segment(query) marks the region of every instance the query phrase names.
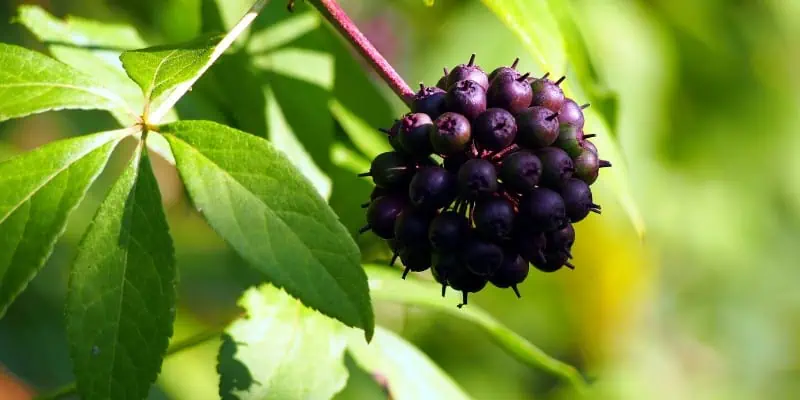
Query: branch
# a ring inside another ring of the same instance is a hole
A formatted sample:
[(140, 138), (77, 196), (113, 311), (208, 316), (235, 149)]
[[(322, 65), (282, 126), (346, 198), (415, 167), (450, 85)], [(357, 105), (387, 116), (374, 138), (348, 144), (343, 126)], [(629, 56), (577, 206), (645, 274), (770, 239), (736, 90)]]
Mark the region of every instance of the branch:
[(337, 2), (336, 0), (309, 0), (308, 2), (318, 9), (319, 12), (346, 38), (371, 65), (374, 69), (404, 103), (410, 107), (414, 96), (414, 92), (392, 66), (380, 53), (363, 34), (357, 27)]

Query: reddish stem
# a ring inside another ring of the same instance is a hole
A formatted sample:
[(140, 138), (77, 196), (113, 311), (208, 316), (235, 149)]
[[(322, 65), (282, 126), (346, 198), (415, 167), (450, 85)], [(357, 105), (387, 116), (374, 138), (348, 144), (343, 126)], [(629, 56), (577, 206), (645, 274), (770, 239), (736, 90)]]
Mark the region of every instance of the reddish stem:
[(310, 0), (309, 3), (315, 6), (322, 15), (345, 37), (371, 65), (379, 74), (384, 81), (390, 86), (395, 93), (406, 105), (411, 106), (413, 99), (415, 93), (391, 65), (370, 42), (357, 27), (337, 2), (336, 0)]

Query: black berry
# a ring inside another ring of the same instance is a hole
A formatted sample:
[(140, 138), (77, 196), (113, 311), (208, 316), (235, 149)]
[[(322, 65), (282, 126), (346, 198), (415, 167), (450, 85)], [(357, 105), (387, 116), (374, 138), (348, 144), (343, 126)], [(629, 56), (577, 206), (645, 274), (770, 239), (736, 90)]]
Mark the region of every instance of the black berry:
[(517, 126), (518, 131), (517, 140), (520, 146), (533, 149), (549, 146), (555, 142), (559, 134), (559, 129), (558, 114), (546, 108), (538, 106), (534, 106), (526, 109), (516, 116)]
[(385, 239), (390, 239), (395, 237), (395, 224), (398, 217), (407, 203), (405, 198), (395, 195), (388, 195), (390, 196), (379, 197), (373, 200), (369, 206), (366, 213), (367, 225), (361, 229), (361, 233), (371, 230), (378, 236)]
[(409, 187), (409, 196), (412, 204), (417, 207), (430, 210), (436, 210), (447, 206), (455, 199), (458, 189), (455, 175), (441, 167), (427, 166), (418, 170), (411, 181)]
[(581, 180), (575, 178), (564, 181), (560, 189), (560, 193), (565, 205), (568, 218), (574, 223), (582, 220), (592, 211), (599, 211), (599, 207), (593, 203), (592, 194), (588, 184)]
[(360, 174), (360, 176), (371, 176), (375, 184), (380, 187), (388, 189), (393, 189), (402, 187), (408, 184), (415, 169), (414, 164), (403, 154), (396, 152), (387, 152), (378, 155), (371, 164), (370, 171), (367, 173)]
[(533, 93), (530, 85), (527, 81), (527, 74), (515, 78), (512, 74), (506, 74), (498, 77), (493, 80), (487, 92), (487, 103), (488, 107), (504, 108), (513, 114), (520, 113), (529, 107), (532, 101)]
[(505, 187), (517, 193), (525, 193), (533, 189), (539, 182), (542, 172), (542, 164), (538, 157), (529, 151), (522, 150), (506, 156), (503, 160), (500, 170), (500, 177)]
[(420, 83), (420, 90), (415, 94), (411, 108), (414, 113), (423, 113), (428, 115), (432, 119), (436, 119), (443, 113), (446, 91), (437, 87), (426, 87)]
[(544, 77), (540, 79), (536, 79), (531, 82), (533, 97), (531, 105), (544, 107), (553, 112), (559, 112), (565, 100), (565, 97), (563, 91), (558, 85), (565, 79), (562, 78), (555, 82)]
[(476, 275), (484, 277), (489, 277), (499, 268), (503, 261), (503, 252), (502, 248), (495, 244), (480, 240), (475, 240), (470, 242), (465, 250), (464, 260), (469, 271)]
[(456, 290), (461, 291), (463, 295), (463, 299), (461, 304), (459, 304), (459, 308), (468, 303), (468, 293), (474, 293), (478, 292), (484, 288), (488, 281), (485, 277), (479, 276), (470, 272), (468, 268), (455, 268), (449, 271), (448, 282), (451, 287)]
[(482, 69), (474, 63), (475, 59), (474, 53), (467, 64), (461, 64), (457, 66), (451, 71), (447, 77), (447, 86), (448, 90), (458, 82), (464, 80), (469, 80), (474, 82), (481, 86), (484, 90), (487, 90), (489, 86), (488, 77)]
[(536, 188), (528, 193), (521, 199), (519, 207), (520, 217), (523, 225), (525, 229), (531, 232), (546, 232), (561, 228), (567, 221), (566, 208), (565, 203), (561, 196), (555, 191), (545, 188)]
[(394, 236), (398, 243), (402, 247), (430, 247), (427, 238), (430, 224), (433, 217), (430, 212), (423, 211), (409, 207), (405, 207), (396, 218), (395, 225)]
[(563, 125), (569, 125), (581, 130), (584, 126), (583, 108), (574, 101), (570, 99), (566, 99), (563, 104), (559, 112), (559, 123)]
[(561, 269), (565, 266), (569, 267), (571, 269), (575, 269), (569, 261), (569, 257), (565, 254), (557, 253), (545, 253), (544, 259), (539, 262), (532, 262), (533, 266), (539, 270), (543, 272), (555, 272)]
[(444, 297), (449, 278), (452, 274), (451, 271), (467, 269), (466, 268), (461, 260), (456, 254), (450, 253), (441, 253), (436, 255), (431, 271), (432, 275), (436, 282), (442, 285), (442, 297)]
[(431, 267), (432, 261), (432, 254), (429, 248), (421, 247), (405, 247), (400, 251), (399, 256), (403, 264), (406, 268), (402, 277), (405, 279), (409, 271), (422, 272)]
[(541, 184), (550, 187), (557, 187), (566, 180), (572, 177), (574, 170), (574, 166), (572, 160), (564, 150), (554, 147), (547, 147), (538, 150), (536, 153), (542, 163), (543, 170), (541, 180)]
[(571, 250), (575, 240), (575, 231), (572, 224), (566, 224), (563, 228), (546, 233), (546, 251), (552, 253), (560, 253), (571, 258)]
[(469, 224), (467, 219), (463, 216), (453, 211), (446, 211), (434, 218), (430, 226), (428, 236), (429, 241), (433, 248), (440, 251), (456, 251), (461, 249), (464, 244), (469, 233)]
[(477, 202), (474, 212), (474, 221), (476, 229), (484, 238), (494, 241), (501, 241), (508, 240), (513, 230), (516, 213), (512, 204), (507, 199), (496, 197), (491, 197)]
[(451, 112), (447, 112), (438, 117), (435, 122), (435, 128), (430, 132), (429, 141), (436, 152), (443, 155), (462, 153), (468, 146), (472, 137), (472, 129), (469, 120), (461, 114)]
[(466, 162), (460, 169), (458, 175), (458, 182), (461, 195), (467, 198), (474, 199), (496, 192), (498, 188), (497, 173), (493, 164), (489, 161), (481, 159), (473, 159)]
[(399, 144), (403, 149), (407, 153), (420, 158), (426, 157), (432, 153), (433, 149), (429, 140), (430, 135), (434, 128), (433, 122), (427, 114), (421, 113), (410, 113), (401, 119), (397, 135)]
[(503, 258), (503, 262), (490, 279), (490, 282), (498, 288), (512, 288), (517, 296), (521, 298), (517, 285), (521, 283), (527, 278), (529, 271), (529, 264), (524, 258), (517, 254), (506, 250)]
[(487, 106), (486, 97), (486, 90), (476, 82), (471, 80), (461, 80), (450, 86), (445, 101), (446, 110), (452, 112), (461, 114), (470, 120), (474, 120), (479, 115), (486, 110)]
[(512, 114), (501, 108), (489, 108), (478, 116), (474, 123), (473, 129), (475, 140), (481, 147), (489, 150), (498, 151), (507, 147), (513, 143), (517, 133), (517, 127), (516, 122)]

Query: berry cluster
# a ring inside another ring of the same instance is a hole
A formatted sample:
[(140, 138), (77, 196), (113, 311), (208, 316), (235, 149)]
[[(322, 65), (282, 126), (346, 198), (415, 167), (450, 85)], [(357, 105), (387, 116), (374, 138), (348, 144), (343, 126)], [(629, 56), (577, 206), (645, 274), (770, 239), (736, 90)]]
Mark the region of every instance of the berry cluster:
[(405, 267), (404, 278), (410, 270), (420, 272), (430, 268), (444, 295), (447, 286), (463, 292), (463, 305), (467, 303), (467, 294), (480, 291), (490, 282), (499, 288), (512, 288), (519, 297), (517, 286), (527, 278), (530, 264), (543, 272), (553, 272), (565, 266), (574, 268), (570, 262), (575, 233), (572, 224), (582, 220), (591, 212), (600, 212), (600, 206), (593, 202), (590, 186), (597, 179), (599, 170), (611, 164), (598, 158), (597, 150), (584, 133), (584, 108), (565, 96), (559, 85), (565, 79), (532, 78), (515, 70), (518, 59), (511, 66), (497, 68), (488, 75), (475, 63), (473, 54), (468, 63), (459, 65), (444, 74), (435, 87), (421, 86), (414, 99), (411, 112), (395, 122), (391, 129), (384, 130), (394, 151), (377, 155), (369, 171), (360, 176), (371, 176), (376, 186), (369, 202), (365, 203), (367, 224), (360, 232), (371, 231), (388, 242), (394, 253), (392, 265), (399, 256)]

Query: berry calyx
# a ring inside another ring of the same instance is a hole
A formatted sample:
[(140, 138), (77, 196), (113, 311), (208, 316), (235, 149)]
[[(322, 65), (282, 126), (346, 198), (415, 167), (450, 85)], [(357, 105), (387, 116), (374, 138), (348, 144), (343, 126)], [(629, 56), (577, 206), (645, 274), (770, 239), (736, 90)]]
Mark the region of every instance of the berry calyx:
[(427, 114), (432, 120), (438, 118), (443, 112), (445, 101), (446, 91), (437, 87), (426, 87), (422, 84), (420, 84), (420, 90), (415, 95), (413, 99), (411, 108), (414, 113), (420, 113)]
[(531, 82), (531, 86), (533, 95), (531, 106), (540, 106), (548, 109), (553, 112), (559, 112), (565, 100), (565, 97), (563, 91), (559, 86), (565, 78), (564, 76), (557, 81), (553, 81), (547, 78), (548, 75), (545, 76), (539, 79), (535, 79)]
[(395, 224), (398, 217), (407, 203), (403, 197), (396, 195), (389, 195), (374, 199), (369, 206), (366, 213), (367, 225), (360, 230), (360, 234), (370, 230), (378, 236), (385, 239), (392, 239), (395, 235)]
[(561, 196), (555, 191), (545, 188), (536, 188), (528, 193), (521, 199), (519, 207), (520, 214), (519, 216), (524, 227), (531, 232), (546, 232), (561, 228), (568, 221), (566, 211), (565, 203)]
[(435, 128), (430, 132), (429, 141), (436, 152), (443, 155), (463, 153), (469, 144), (472, 138), (472, 128), (468, 119), (460, 114), (452, 112), (446, 112), (437, 118), (435, 122)]
[(458, 182), (460, 194), (469, 199), (475, 199), (498, 191), (497, 173), (493, 164), (489, 161), (481, 159), (472, 159), (463, 164), (458, 173)]
[(523, 111), (530, 106), (533, 96), (531, 85), (527, 81), (528, 75), (526, 74), (515, 78), (512, 74), (507, 73), (496, 78), (492, 81), (487, 94), (487, 101), (488, 107), (493, 107), (506, 109), (513, 114), (517, 114)]
[(600, 212), (600, 207), (593, 203), (592, 194), (588, 184), (581, 180), (572, 178), (562, 183), (560, 190), (560, 194), (564, 201), (567, 217), (574, 223), (583, 220), (591, 212)]
[(428, 239), (433, 248), (439, 251), (452, 252), (458, 251), (463, 245), (466, 240), (469, 233), (469, 224), (467, 219), (460, 214), (454, 211), (446, 211), (435, 217), (431, 223), (428, 233)]
[(503, 261), (503, 252), (502, 248), (495, 244), (479, 240), (475, 240), (469, 243), (465, 253), (464, 259), (468, 270), (477, 276), (486, 277), (493, 275), (495, 271), (499, 268)]
[(542, 172), (542, 164), (538, 157), (529, 151), (521, 150), (505, 157), (502, 161), (502, 165), (500, 169), (500, 177), (505, 187), (517, 193), (523, 194), (535, 188), (540, 180)]
[(467, 64), (461, 64), (455, 67), (447, 76), (447, 90), (460, 81), (467, 80), (473, 81), (482, 87), (484, 91), (488, 89), (489, 85), (488, 75), (479, 67), (475, 63), (476, 54), (472, 54)]
[(394, 189), (402, 187), (408, 183), (415, 169), (414, 164), (404, 155), (397, 152), (387, 152), (378, 155), (371, 164), (370, 171), (359, 175), (363, 177), (368, 176), (372, 177), (373, 182), (378, 186), (387, 189)]
[(471, 80), (460, 80), (450, 86), (445, 99), (445, 108), (449, 111), (461, 114), (470, 120), (474, 120), (479, 115), (487, 109), (486, 89), (476, 82)]
[(430, 116), (423, 113), (410, 113), (403, 117), (400, 122), (397, 137), (400, 145), (404, 151), (418, 158), (423, 158), (429, 156), (433, 151), (429, 138), (434, 126)]
[(447, 206), (454, 201), (458, 191), (457, 182), (455, 175), (441, 167), (431, 166), (427, 166), (419, 169), (412, 179), (409, 186), (409, 196), (412, 204), (417, 207), (429, 210), (436, 210)]
[(516, 116), (517, 126), (518, 131), (517, 136), (517, 141), (520, 146), (532, 149), (540, 148), (552, 145), (558, 137), (559, 133), (559, 127), (558, 114), (546, 108), (538, 106), (534, 106), (524, 110)]
[(517, 286), (527, 278), (529, 271), (529, 263), (521, 256), (507, 250), (504, 255), (502, 263), (489, 280), (495, 286), (499, 288), (512, 288), (517, 297), (521, 297)]
[(514, 116), (503, 108), (489, 108), (478, 116), (474, 123), (473, 129), (476, 143), (482, 147), (489, 150), (498, 151), (510, 146), (515, 140), (517, 133), (517, 125)]
[(511, 234), (513, 230), (516, 213), (513, 205), (507, 199), (496, 197), (492, 197), (477, 202), (473, 216), (476, 229), (483, 237), (489, 240), (500, 242), (510, 239)]
[(490, 84), (496, 79), (507, 75), (512, 77), (513, 79), (517, 79), (520, 75), (516, 68), (520, 60), (517, 57), (510, 66), (505, 66), (499, 67), (491, 72), (488, 77)]
[(557, 187), (566, 180), (572, 177), (574, 170), (574, 165), (571, 158), (564, 150), (554, 147), (547, 147), (538, 150), (536, 153), (537, 157), (541, 160), (543, 169), (540, 183), (548, 187)]

